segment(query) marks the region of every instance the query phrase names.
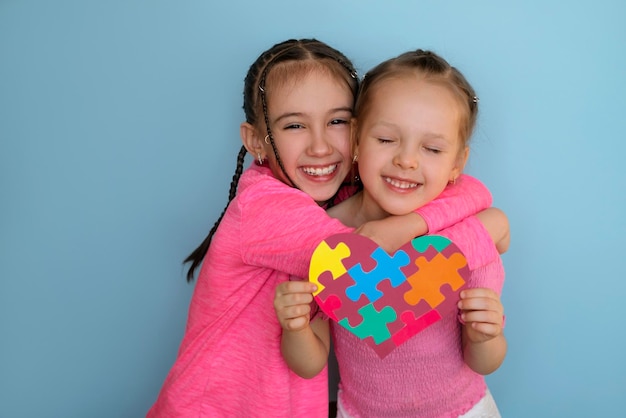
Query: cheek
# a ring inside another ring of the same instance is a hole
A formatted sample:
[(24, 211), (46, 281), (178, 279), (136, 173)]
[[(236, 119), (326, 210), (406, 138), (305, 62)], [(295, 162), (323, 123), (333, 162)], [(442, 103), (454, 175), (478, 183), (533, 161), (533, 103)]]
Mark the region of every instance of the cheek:
[(351, 149), (350, 142), (348, 137), (342, 137), (338, 136), (333, 142), (333, 146), (341, 153), (344, 154), (349, 154)]

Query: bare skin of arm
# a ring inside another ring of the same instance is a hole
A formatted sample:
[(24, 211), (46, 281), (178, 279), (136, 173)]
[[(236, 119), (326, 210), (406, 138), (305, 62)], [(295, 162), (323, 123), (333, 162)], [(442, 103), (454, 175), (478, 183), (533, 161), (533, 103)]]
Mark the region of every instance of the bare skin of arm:
[(311, 303), (313, 299), (312, 293), (318, 287), (312, 283), (304, 281), (288, 281), (277, 285), (274, 304), (278, 319), (283, 329), (281, 344), (281, 352), (290, 369), (303, 378), (311, 378), (317, 375), (323, 369), (327, 362), (330, 346), (329, 321), (317, 318), (310, 322)]
[(461, 292), (461, 300), (458, 305), (461, 312), (461, 318), (464, 322), (462, 329), (462, 344), (464, 360), (469, 367), (477, 373), (484, 375), (492, 373), (502, 364), (507, 350), (507, 342), (503, 332), (503, 308), (498, 294), (491, 289), (482, 288), (466, 289)]
[(475, 215), (489, 233), (499, 253), (502, 254), (508, 250), (510, 242), (510, 234), (508, 218), (506, 216), (500, 209), (494, 208), (489, 208), (480, 212)]

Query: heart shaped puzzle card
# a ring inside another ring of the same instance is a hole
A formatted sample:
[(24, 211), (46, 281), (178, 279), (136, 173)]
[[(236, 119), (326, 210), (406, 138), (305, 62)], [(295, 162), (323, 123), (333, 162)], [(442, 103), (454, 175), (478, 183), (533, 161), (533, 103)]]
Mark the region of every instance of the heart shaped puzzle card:
[(390, 255), (369, 238), (356, 234), (337, 234), (327, 238), (318, 245), (311, 260), (309, 271), (309, 280), (317, 285), (318, 289), (313, 295), (320, 309), (339, 324), (367, 343), (382, 358), (404, 342), (436, 322), (452, 311), (456, 312), (460, 291), (465, 287), (469, 274), (466, 258), (455, 244), (443, 236), (431, 235), (415, 238)]

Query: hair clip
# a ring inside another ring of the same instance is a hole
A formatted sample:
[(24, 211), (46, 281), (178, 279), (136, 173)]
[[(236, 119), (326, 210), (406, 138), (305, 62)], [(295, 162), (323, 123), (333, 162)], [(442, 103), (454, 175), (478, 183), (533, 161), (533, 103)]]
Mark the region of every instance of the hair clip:
[(261, 92), (265, 92), (264, 88), (260, 83), (258, 87)]
[(472, 103), (477, 103), (479, 102), (479, 98), (477, 96), (473, 96), (472, 101), (474, 102)]

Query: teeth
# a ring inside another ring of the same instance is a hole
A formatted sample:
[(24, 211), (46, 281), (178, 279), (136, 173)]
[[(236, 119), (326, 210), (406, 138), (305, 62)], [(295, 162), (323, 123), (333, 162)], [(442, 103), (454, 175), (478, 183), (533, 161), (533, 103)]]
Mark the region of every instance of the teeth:
[(336, 170), (337, 166), (337, 164), (322, 168), (303, 167), (302, 169), (306, 174), (314, 176), (321, 176), (328, 175), (332, 173)]
[(391, 185), (397, 188), (404, 189), (414, 188), (418, 186), (418, 183), (413, 183), (402, 181), (397, 180), (385, 177), (384, 180)]

